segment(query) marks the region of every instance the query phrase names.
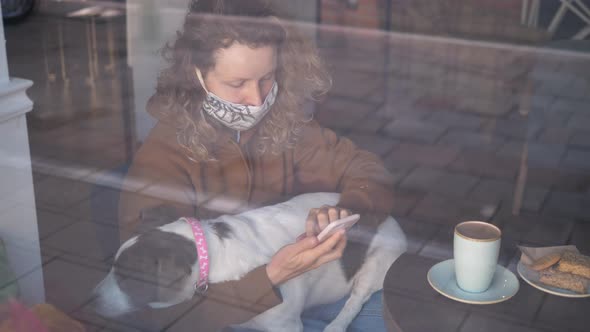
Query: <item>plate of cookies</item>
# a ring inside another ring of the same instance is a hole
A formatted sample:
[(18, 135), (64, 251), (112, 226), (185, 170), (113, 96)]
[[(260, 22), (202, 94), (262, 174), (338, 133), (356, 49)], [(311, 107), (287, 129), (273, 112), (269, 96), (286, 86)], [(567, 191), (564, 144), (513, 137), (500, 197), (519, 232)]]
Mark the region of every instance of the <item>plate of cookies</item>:
[(577, 298), (590, 297), (590, 256), (582, 255), (575, 246), (566, 246), (535, 248), (518, 246), (523, 254), (517, 266), (517, 271), (521, 278), (534, 287), (551, 294), (559, 296)]

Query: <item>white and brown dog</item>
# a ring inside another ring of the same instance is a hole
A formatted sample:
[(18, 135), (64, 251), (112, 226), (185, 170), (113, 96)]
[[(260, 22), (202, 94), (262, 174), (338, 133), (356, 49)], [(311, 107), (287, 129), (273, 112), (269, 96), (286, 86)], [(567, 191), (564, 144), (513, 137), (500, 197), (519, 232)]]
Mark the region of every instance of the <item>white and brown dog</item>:
[[(117, 316), (148, 306), (154, 308), (167, 307), (191, 299), (195, 291), (195, 285), (202, 283), (199, 259), (195, 245), (195, 237), (191, 225), (184, 219), (180, 219), (130, 239), (122, 245), (115, 257), (115, 263), (108, 275), (95, 289), (97, 297), (97, 311), (106, 316)], [(396, 221), (391, 216), (378, 226), (375, 236), (368, 236), (368, 248), (359, 260), (358, 269), (352, 273), (347, 273), (339, 261), (330, 262), (286, 282), (279, 287), (284, 301), (240, 326), (267, 331), (303, 331), (300, 315), (305, 308), (334, 302), (350, 294), (349, 299), (337, 317), (325, 330), (344, 331), (371, 295), (382, 288), (385, 275), (389, 267), (406, 249), (406, 237)], [(272, 256), (282, 247), (295, 241), (296, 237), (304, 232), (306, 216), (311, 208), (324, 205), (336, 205), (340, 194), (330, 193), (302, 194), (283, 203), (251, 210), (237, 215), (226, 215), (210, 220), (202, 220), (200, 224), (206, 240), (209, 259), (208, 283), (237, 280), (253, 269), (269, 262)], [(146, 283), (145, 289), (129, 288), (122, 283), (126, 269), (136, 271), (143, 277), (148, 276), (156, 283)]]

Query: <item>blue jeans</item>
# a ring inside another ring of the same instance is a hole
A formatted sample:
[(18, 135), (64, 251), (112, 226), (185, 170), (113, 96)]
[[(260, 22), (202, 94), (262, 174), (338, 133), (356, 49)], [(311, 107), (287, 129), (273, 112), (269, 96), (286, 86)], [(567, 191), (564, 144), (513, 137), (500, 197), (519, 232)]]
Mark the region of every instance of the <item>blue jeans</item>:
[[(372, 295), (369, 299), (363, 306), (356, 318), (352, 321), (347, 330), (351, 332), (369, 331), (374, 332), (383, 332), (387, 331), (385, 325), (383, 314), (383, 308), (382, 301), (383, 291), (378, 291)], [(335, 319), (343, 307), (348, 297), (346, 297), (334, 303), (323, 305), (307, 309), (302, 313), (302, 320), (305, 332), (315, 332), (322, 331), (331, 321)], [(253, 330), (248, 329), (232, 328), (231, 332), (253, 332)]]
[[(352, 321), (347, 330), (353, 332), (367, 331), (376, 332), (387, 331), (385, 325), (383, 314), (383, 308), (382, 301), (383, 291), (382, 290), (373, 294), (363, 306), (356, 318)], [(331, 321), (335, 319), (343, 307), (348, 298), (346, 297), (334, 303), (319, 306), (308, 309), (303, 312), (302, 317), (305, 332), (311, 332), (322, 331)]]

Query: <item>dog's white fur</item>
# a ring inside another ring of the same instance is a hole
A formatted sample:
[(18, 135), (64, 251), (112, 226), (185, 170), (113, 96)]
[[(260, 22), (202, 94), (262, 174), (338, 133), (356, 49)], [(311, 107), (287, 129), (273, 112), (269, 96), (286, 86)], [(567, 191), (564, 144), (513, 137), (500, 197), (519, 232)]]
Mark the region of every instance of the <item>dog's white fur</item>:
[[(371, 295), (382, 288), (385, 275), (389, 267), (406, 249), (405, 235), (391, 216), (379, 226), (377, 233), (371, 240), (365, 259), (358, 272), (348, 281), (338, 260), (331, 262), (288, 281), (280, 286), (283, 302), (261, 314), (241, 326), (258, 330), (279, 331), (303, 331), (300, 316), (304, 309), (322, 304), (332, 303), (350, 294), (344, 307), (337, 317), (325, 330), (330, 331), (344, 331)], [(301, 194), (286, 202), (271, 206), (254, 209), (238, 215), (225, 215), (213, 220), (202, 221), (208, 244), (210, 267), (209, 283), (216, 283), (231, 280), (238, 280), (248, 272), (259, 266), (268, 263), (273, 255), (282, 247), (293, 242), (297, 236), (304, 232), (306, 218), (310, 209), (324, 205), (336, 205), (340, 194), (328, 193)], [(128, 311), (126, 295), (121, 292), (113, 277), (110, 274), (97, 288), (101, 307), (111, 313)], [(198, 261), (193, 268), (194, 274), (177, 297), (164, 303), (151, 303), (152, 307), (169, 306), (189, 299), (193, 295), (191, 286), (198, 281)], [(179, 220), (163, 226), (159, 230), (178, 234), (192, 241), (193, 237), (190, 226), (182, 220)], [(221, 240), (211, 232), (211, 225), (218, 222), (225, 222), (232, 227), (231, 239)], [(117, 255), (134, 244), (137, 239), (133, 238), (123, 245)]]

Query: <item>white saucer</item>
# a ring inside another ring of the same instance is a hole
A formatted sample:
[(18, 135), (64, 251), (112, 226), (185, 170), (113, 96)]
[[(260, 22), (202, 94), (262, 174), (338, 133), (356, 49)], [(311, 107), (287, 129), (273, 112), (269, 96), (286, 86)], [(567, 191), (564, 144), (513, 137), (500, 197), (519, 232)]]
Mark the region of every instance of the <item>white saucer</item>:
[(527, 283), (536, 288), (543, 291), (554, 295), (573, 298), (581, 298), (590, 297), (590, 286), (589, 286), (586, 294), (581, 294), (568, 290), (550, 286), (538, 282), (539, 278), (538, 272), (529, 269), (524, 266), (522, 262), (519, 261), (517, 268), (518, 273)]
[(472, 304), (492, 304), (502, 302), (508, 300), (518, 292), (519, 288), (519, 282), (516, 276), (512, 272), (501, 266), (497, 266), (491, 285), (486, 291), (479, 293), (472, 293), (462, 290), (457, 284), (455, 276), (454, 259), (449, 259), (433, 266), (429, 271), (427, 276), (429, 284), (437, 291), (447, 297), (457, 301)]

